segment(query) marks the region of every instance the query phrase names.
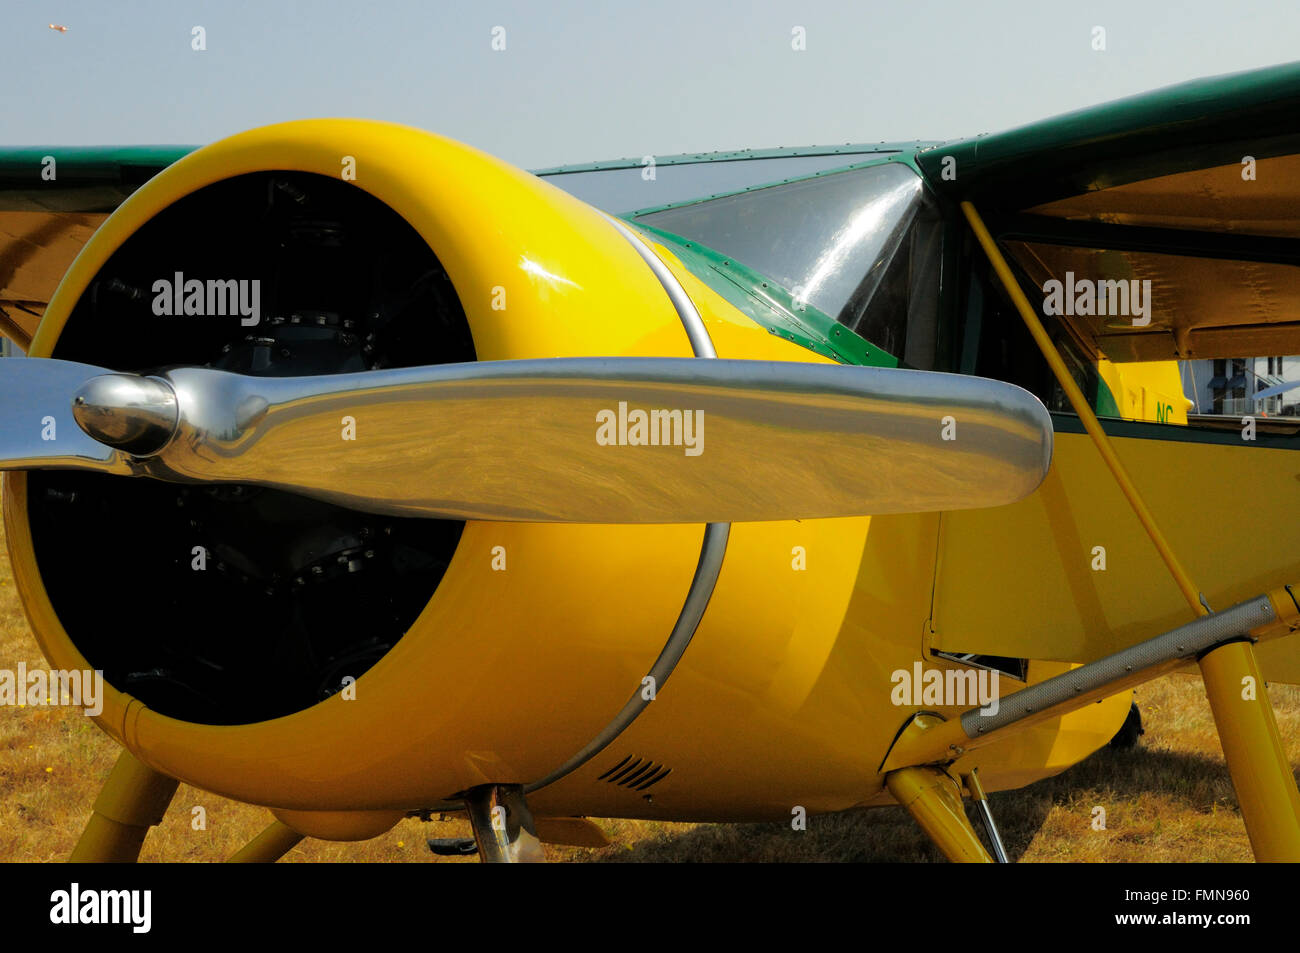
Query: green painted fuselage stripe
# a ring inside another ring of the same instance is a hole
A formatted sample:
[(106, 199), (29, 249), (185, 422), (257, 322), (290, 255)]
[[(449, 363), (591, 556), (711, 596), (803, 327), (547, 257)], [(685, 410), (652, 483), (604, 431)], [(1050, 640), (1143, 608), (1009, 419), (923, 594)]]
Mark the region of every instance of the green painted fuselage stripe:
[(865, 366), (898, 367), (898, 359), (866, 341), (811, 304), (795, 301), (791, 292), (769, 278), (699, 243), (637, 221), (634, 226), (668, 247), (689, 271), (735, 307), (771, 333), (842, 363)]

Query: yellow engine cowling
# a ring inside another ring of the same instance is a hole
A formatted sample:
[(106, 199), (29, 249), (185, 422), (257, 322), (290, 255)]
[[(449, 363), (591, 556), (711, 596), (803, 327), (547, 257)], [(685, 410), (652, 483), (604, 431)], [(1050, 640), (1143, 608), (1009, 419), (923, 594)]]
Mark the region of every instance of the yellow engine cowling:
[[(410, 628), (348, 690), (282, 715), (249, 723), (209, 724), (172, 717), (109, 684), (99, 724), (144, 762), (169, 775), (228, 797), (292, 812), (386, 812), (423, 808), (480, 783), (526, 783), (545, 776), (594, 738), (641, 684), (676, 621), (697, 564), (703, 529), (699, 525), (611, 526), (467, 522), (443, 574)], [(938, 515), (734, 525), (719, 583), (691, 648), (658, 702), (601, 758), (533, 797), (535, 814), (785, 818), (796, 803), (812, 813), (866, 803), (881, 790), (878, 766), (906, 712), (890, 705), (891, 674), (919, 657), (929, 608)], [(601, 213), (535, 177), (463, 145), (422, 131), (366, 120), (312, 120), (257, 129), (196, 151), (143, 186), (99, 229), (62, 281), (31, 346), (32, 357), (56, 356), (87, 291), (134, 235), (187, 200), (219, 184), (276, 170), (344, 182), (396, 213), (436, 254), (456, 294), (478, 360), (595, 356), (692, 356), (688, 335), (662, 285), (623, 234)], [(59, 669), (94, 668), (79, 646), (161, 628), (181, 643), (204, 604), (183, 604), (174, 618), (159, 614), (158, 579), (117, 567), (123, 581), (117, 602), (95, 607), (102, 632), (84, 620), (68, 632), (59, 617), (73, 614), (65, 582), (62, 606), (52, 603), (32, 523), (31, 475), (16, 473), (5, 480), (4, 507), (16, 580), (42, 649)], [(732, 308), (659, 249), (698, 307), (719, 357), (822, 362), (826, 359), (774, 336)], [(1061, 741), (1054, 726), (1018, 743), (1013, 776), (1055, 773), (1107, 740), (1128, 707), (1116, 702)], [(653, 801), (635, 789), (600, 781), (601, 773), (627, 756), (670, 767), (682, 783), (657, 785)], [(334, 825), (335, 836), (369, 836), (373, 822), (356, 826)], [(999, 786), (995, 763), (983, 773), (991, 790)], [(161, 353), (152, 338), (140, 347)]]
[[(539, 778), (588, 741), (621, 706), (660, 650), (690, 584), (700, 546), (700, 526), (595, 526), (470, 523), (430, 603), (400, 643), (356, 685), (354, 700), (342, 693), (305, 711), (250, 725), (200, 725), (168, 718), (110, 686), (101, 725), (147, 763), (195, 784), (250, 801), (289, 808), (418, 806), (480, 782)], [(87, 288), (121, 246), (149, 220), (211, 184), (272, 168), (340, 178), (396, 210), (438, 254), (463, 306), (479, 360), (604, 355), (691, 356), (691, 347), (676, 311), (653, 273), (605, 216), (527, 173), (450, 140), (394, 125), (355, 121), (304, 121), (253, 131), (197, 151), (144, 186), (100, 229), (67, 274), (32, 345), (32, 356), (53, 356), (65, 324)], [(43, 649), (62, 668), (91, 668), (59, 621), (37, 569), (27, 517), (26, 476), (7, 480), (6, 508), (18, 581)], [(817, 357), (778, 342), (737, 315), (705, 314), (721, 351), (732, 356)], [(146, 593), (103, 616), (104, 627), (143, 624), (173, 628), (182, 639), (187, 619), (153, 619)], [(525, 726), (543, 729), (540, 742)]]

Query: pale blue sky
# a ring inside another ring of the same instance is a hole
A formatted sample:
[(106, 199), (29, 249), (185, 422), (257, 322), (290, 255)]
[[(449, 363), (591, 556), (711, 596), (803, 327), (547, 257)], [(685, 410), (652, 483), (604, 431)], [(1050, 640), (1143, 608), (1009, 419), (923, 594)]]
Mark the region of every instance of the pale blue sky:
[[(442, 2), (331, 0), (316, 3), (161, 0), (6, 0), (0, 7), (0, 145), (203, 143), (250, 127), (293, 118), (350, 115), (398, 121), (452, 136), (526, 167), (648, 154), (899, 139), (947, 139), (991, 131), (1183, 80), (1300, 59), (1300, 5), (1288, 0), (1265, 2), (961, 2), (954, 0), (760, 0), (750, 3)], [(191, 50), (191, 27), (206, 29), (207, 51)], [(506, 51), (491, 50), (492, 27), (506, 27)], [(1107, 51), (1092, 50), (1092, 27), (1106, 28)], [(805, 27), (807, 51), (791, 50), (791, 30)], [(48, 29), (51, 22), (69, 26), (65, 35)]]

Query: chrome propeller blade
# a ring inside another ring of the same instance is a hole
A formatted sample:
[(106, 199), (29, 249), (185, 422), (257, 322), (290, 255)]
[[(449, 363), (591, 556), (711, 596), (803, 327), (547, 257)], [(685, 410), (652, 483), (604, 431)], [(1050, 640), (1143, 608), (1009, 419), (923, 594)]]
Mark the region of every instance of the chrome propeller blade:
[(92, 438), (78, 426), (72, 415), (72, 398), (89, 379), (109, 372), (97, 366), (64, 361), (12, 357), (0, 359), (0, 469), (12, 470), (35, 468), (79, 468), (127, 474), (131, 472), (128, 462), (112, 448)]
[[(830, 517), (986, 507), (1011, 503), (1034, 491), (1048, 471), (1052, 442), (1051, 420), (1039, 400), (1016, 386), (987, 379), (931, 372), (797, 363), (665, 358), (577, 358), (436, 365), (319, 377), (267, 378), (183, 366), (149, 378), (51, 359), (0, 360), (0, 469), (71, 467), (185, 483), (239, 483), (275, 487), (370, 512), (470, 519), (612, 523), (718, 522)], [(55, 418), (58, 435), (43, 440), (40, 421)]]

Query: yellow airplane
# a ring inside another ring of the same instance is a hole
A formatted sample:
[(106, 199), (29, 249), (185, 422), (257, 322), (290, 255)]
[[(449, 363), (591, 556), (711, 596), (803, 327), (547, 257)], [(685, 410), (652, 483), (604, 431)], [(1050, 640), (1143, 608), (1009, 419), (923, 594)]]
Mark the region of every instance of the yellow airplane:
[(286, 122), (190, 149), (25, 149), (0, 152), (0, 329), (27, 357), (0, 361), (0, 462), (4, 515), (17, 588), (52, 670), (104, 677), (98, 725), (124, 747), (72, 859), (133, 860), (181, 781), (273, 811), (275, 822), (232, 859), (273, 861), (303, 838), (366, 840), (410, 816), (466, 812), (476, 839), (430, 844), (492, 861), (540, 860), (542, 842), (603, 844), (589, 817), (792, 822), (843, 809), (901, 803), (950, 860), (1006, 860), (985, 795), (1063, 772), (1118, 735), (1134, 736), (1132, 686), (1176, 670), (1202, 674), (1256, 858), (1300, 861), (1300, 797), (1273, 718), (1266, 681), (1300, 682), (1297, 423), (1278, 356), (1299, 354), (1300, 65), (1203, 80), (973, 140), (666, 157), (524, 172), (460, 143), (389, 123), (342, 119)]

